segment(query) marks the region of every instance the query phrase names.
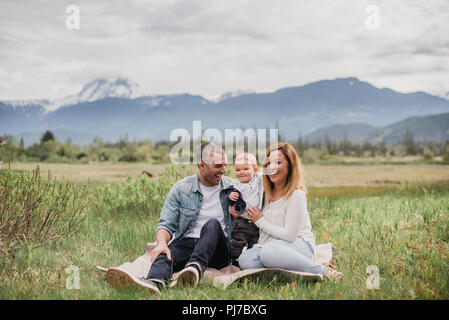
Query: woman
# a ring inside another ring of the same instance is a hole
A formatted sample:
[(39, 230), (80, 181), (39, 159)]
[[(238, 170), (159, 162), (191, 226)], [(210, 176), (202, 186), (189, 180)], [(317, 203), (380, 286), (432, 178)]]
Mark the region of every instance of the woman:
[[(238, 263), (242, 269), (264, 268), (278, 268), (324, 275), (333, 279), (339, 279), (343, 274), (328, 266), (320, 265), (315, 258), (315, 238), (311, 230), (310, 218), (307, 208), (306, 190), (303, 179), (299, 158), (294, 148), (288, 143), (280, 143), (270, 147), (267, 151), (264, 167), (263, 184), (265, 192), (265, 198), (262, 213), (257, 207), (247, 208), (248, 215), (260, 229), (260, 236), (258, 242), (254, 247), (247, 250), (239, 256)], [(231, 209), (231, 213), (236, 217), (240, 214)]]

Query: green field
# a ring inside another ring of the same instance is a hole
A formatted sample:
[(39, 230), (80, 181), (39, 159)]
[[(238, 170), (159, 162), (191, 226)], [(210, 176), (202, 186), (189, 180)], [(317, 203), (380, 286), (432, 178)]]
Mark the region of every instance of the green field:
[[(382, 165), (376, 164), (326, 165), (308, 164), (304, 165), (306, 185), (314, 187), (343, 186), (364, 186), (397, 185), (404, 183), (422, 183), (449, 182), (449, 165), (427, 164), (392, 164)], [(168, 164), (126, 163), (107, 163), (75, 164), (47, 163), (28, 163), (15, 162), (2, 165), (5, 169), (9, 167), (12, 170), (34, 170), (38, 164), (42, 175), (46, 177), (50, 170), (53, 177), (68, 179), (73, 182), (80, 183), (89, 181), (98, 184), (118, 182), (125, 182), (129, 176), (136, 178), (141, 176), (143, 170), (151, 173), (155, 178), (163, 173)], [(194, 173), (195, 168), (190, 165), (190, 170)], [(227, 167), (232, 171), (232, 166)]]
[[(74, 184), (58, 181), (47, 187), (46, 180), (25, 173), (0, 171), (0, 193), (2, 222), (29, 207), (33, 194), (41, 196), (42, 201), (30, 211), (30, 221), (26, 231), (3, 229), (0, 240), (0, 299), (449, 299), (449, 190), (447, 166), (428, 166), (419, 168), (407, 166), (353, 166), (324, 166), (306, 167), (309, 177), (313, 175), (314, 182), (309, 183), (308, 206), (317, 243), (333, 242), (333, 263), (345, 276), (338, 282), (287, 281), (280, 279), (255, 279), (235, 283), (226, 289), (217, 288), (203, 281), (197, 288), (167, 289), (160, 298), (137, 290), (124, 291), (112, 288), (95, 266), (115, 266), (134, 259), (143, 254), (146, 242), (153, 242), (160, 209), (167, 193), (173, 183), (191, 171), (186, 169), (170, 167), (157, 178), (149, 179), (139, 174), (142, 168), (137, 168), (134, 176), (108, 184), (103, 177), (99, 183), (83, 188), (82, 178)], [(73, 264), (80, 269), (80, 289), (68, 290), (66, 286), (67, 275), (64, 269)], [(366, 267), (373, 264), (379, 268), (380, 286), (378, 290), (366, 289)], [(51, 226), (44, 222), (46, 214), (55, 218)]]

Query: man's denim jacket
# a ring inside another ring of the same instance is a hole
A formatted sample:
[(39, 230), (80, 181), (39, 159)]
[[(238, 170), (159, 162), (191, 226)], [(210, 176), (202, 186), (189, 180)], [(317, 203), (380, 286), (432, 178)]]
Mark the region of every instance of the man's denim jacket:
[[(173, 239), (181, 237), (189, 233), (193, 227), (198, 216), (202, 204), (203, 196), (200, 192), (198, 174), (185, 178), (175, 183), (167, 196), (160, 215), (156, 232), (162, 228), (168, 231)], [(233, 218), (229, 211), (225, 193), (223, 191), (232, 184), (232, 179), (223, 175), (220, 184), (221, 186), (220, 199), (223, 211), (228, 239), (231, 240), (232, 222)]]

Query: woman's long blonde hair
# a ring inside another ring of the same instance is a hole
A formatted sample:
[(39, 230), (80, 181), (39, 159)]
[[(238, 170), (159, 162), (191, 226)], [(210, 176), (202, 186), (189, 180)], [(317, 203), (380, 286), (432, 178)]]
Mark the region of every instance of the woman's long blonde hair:
[[(283, 153), (286, 158), (288, 162), (288, 167), (287, 180), (284, 189), (281, 196), (287, 199), (292, 195), (295, 190), (300, 189), (307, 193), (307, 190), (304, 182), (303, 171), (300, 160), (295, 149), (290, 143), (286, 142), (281, 142), (271, 146), (267, 149), (263, 166), (264, 170), (268, 164), (268, 159), (271, 153), (272, 152), (277, 150)], [(272, 198), (273, 191), (274, 189), (274, 185), (271, 181), (268, 175), (264, 174), (262, 180), (263, 178), (263, 184), (264, 190), (268, 200)]]

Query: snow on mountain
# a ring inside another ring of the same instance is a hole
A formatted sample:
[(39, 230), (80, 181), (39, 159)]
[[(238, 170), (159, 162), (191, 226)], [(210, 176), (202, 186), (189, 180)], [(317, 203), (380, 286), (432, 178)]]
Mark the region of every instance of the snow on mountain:
[(141, 92), (138, 84), (131, 82), (127, 79), (118, 78), (114, 80), (96, 79), (86, 84), (78, 94), (54, 100), (46, 106), (47, 111), (52, 111), (57, 109), (62, 106), (68, 105), (72, 105), (84, 102), (91, 102), (103, 99), (109, 97), (132, 98), (138, 97)]
[(256, 92), (249, 90), (239, 90), (237, 91), (227, 92), (222, 94), (221, 96), (214, 100), (212, 101), (215, 102), (219, 102), (240, 96), (246, 94), (251, 94)]
[(139, 91), (139, 87), (136, 83), (132, 83), (128, 80), (119, 78), (113, 81), (109, 81), (104, 79), (98, 79), (91, 82), (85, 85), (77, 97), (83, 101), (94, 101), (102, 99), (108, 97), (113, 97), (130, 98), (135, 97)]
[(48, 100), (44, 99), (42, 100), (8, 100), (0, 101), (15, 108), (18, 107), (37, 106), (41, 106), (45, 107), (46, 106), (50, 103)]
[(47, 112), (55, 110), (62, 106), (72, 105), (84, 102), (91, 102), (103, 99), (108, 97), (135, 98), (141, 96), (143, 94), (138, 84), (131, 82), (127, 79), (118, 78), (113, 80), (99, 79), (94, 80), (86, 84), (78, 94), (68, 96), (50, 101), (46, 99), (42, 100), (13, 100), (1, 101), (4, 103), (13, 107), (42, 106)]
[(449, 100), (449, 91), (444, 94), (442, 96), (444, 99)]

